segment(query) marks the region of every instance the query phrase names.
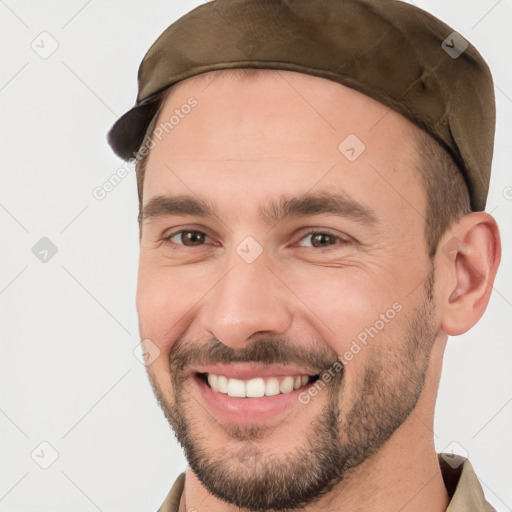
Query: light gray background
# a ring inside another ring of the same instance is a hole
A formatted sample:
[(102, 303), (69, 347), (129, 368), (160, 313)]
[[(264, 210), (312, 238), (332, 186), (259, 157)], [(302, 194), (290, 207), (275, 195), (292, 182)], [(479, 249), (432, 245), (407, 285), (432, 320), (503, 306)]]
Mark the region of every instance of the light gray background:
[[(68, 0), (39, 2), (0, 0), (0, 137), (1, 145), (0, 202), (0, 340), (0, 511), (114, 511), (156, 511), (178, 473), (186, 467), (184, 456), (154, 399), (143, 367), (133, 352), (139, 341), (134, 301), (138, 252), (136, 184), (133, 172), (100, 202), (91, 193), (122, 165), (106, 144), (106, 133), (117, 117), (134, 104), (137, 68), (147, 48), (170, 23), (201, 2)], [(512, 0), (416, 0), (416, 4), (437, 15), (477, 46), (489, 63), (495, 78), (498, 118), (493, 176), (487, 210), (497, 218), (502, 231), (504, 255), (489, 308), (480, 323), (471, 332), (449, 341), (438, 403), (435, 438), (438, 451), (449, 449), (470, 457), (490, 502), (500, 511), (512, 510), (510, 476), (512, 417), (512, 350), (509, 320), (512, 316), (511, 224), (512, 214), (511, 136), (512, 132)], [(59, 252), (42, 263), (31, 250), (42, 237), (49, 237)], [(46, 470), (39, 466), (49, 464), (57, 451), (59, 458)], [(52, 56), (43, 54), (59, 44)]]

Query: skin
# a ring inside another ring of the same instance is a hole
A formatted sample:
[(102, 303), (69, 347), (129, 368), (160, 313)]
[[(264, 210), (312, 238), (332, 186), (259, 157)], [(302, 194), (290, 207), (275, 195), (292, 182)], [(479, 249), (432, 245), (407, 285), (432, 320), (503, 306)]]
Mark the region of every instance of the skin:
[[(447, 337), (464, 333), (478, 321), (487, 305), (500, 258), (500, 241), (495, 219), (483, 212), (468, 214), (450, 228), (439, 244), (443, 248), (451, 239), (452, 254), (439, 250), (433, 261), (428, 258), (424, 234), (426, 197), (417, 173), (412, 133), (417, 128), (408, 120), (365, 95), (331, 81), (298, 73), (280, 71), (254, 79), (228, 77), (216, 72), (180, 82), (167, 99), (159, 119), (166, 120), (193, 95), (199, 105), (150, 151), (143, 191), (144, 206), (154, 197), (184, 194), (209, 201), (219, 213), (209, 219), (194, 215), (162, 215), (142, 220), (137, 302), (141, 337), (155, 343), (161, 354), (147, 369), (154, 391), (169, 421), (193, 447), (201, 449), (205, 475), (216, 470), (212, 462), (227, 461), (218, 488), (188, 467), (180, 510), (237, 511), (236, 497), (219, 499), (222, 486), (235, 479), (246, 488), (264, 482), (265, 474), (284, 478), (285, 458), (323, 438), (315, 429), (335, 409), (337, 436), (325, 450), (346, 447), (351, 434), (362, 447), (363, 425), (384, 437), (339, 469), (340, 477), (299, 510), (316, 511), (445, 511), (449, 501), (439, 468), (433, 440), (434, 409)], [(219, 344), (225, 356), (246, 354), (257, 343), (280, 344), (299, 361), (331, 362), (351, 348), (351, 342), (397, 302), (402, 310), (345, 367), (341, 378), (318, 393), (307, 405), (298, 404), (288, 413), (254, 425), (248, 417), (233, 425), (220, 422), (206, 409), (189, 373), (200, 357), (208, 361), (207, 344)], [(323, 214), (265, 223), (257, 213), (269, 199), (336, 191), (372, 210), (376, 222), (370, 226), (352, 218)], [(355, 134), (367, 147), (355, 161), (349, 161), (337, 148), (348, 134)], [(249, 265), (235, 249), (249, 235), (262, 247), (263, 253)], [(203, 244), (186, 246), (180, 236), (166, 237), (188, 229), (207, 234)], [(307, 229), (330, 234), (324, 248), (315, 247)], [(310, 451), (309, 467), (318, 462), (318, 453)]]

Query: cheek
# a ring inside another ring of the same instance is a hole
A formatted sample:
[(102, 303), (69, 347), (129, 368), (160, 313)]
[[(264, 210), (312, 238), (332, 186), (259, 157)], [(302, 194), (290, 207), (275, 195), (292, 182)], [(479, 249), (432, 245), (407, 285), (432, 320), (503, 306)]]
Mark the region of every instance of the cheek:
[(355, 368), (364, 363), (370, 352), (370, 346), (379, 340), (379, 346), (383, 346), (387, 337), (399, 327), (403, 307), (400, 292), (395, 289), (380, 276), (380, 282), (376, 274), (369, 274), (368, 270), (342, 269), (329, 270), (322, 268), (308, 274), (307, 279), (295, 279), (290, 286), (306, 307), (302, 309), (307, 317), (306, 323), (313, 326), (329, 346)]
[(188, 325), (210, 289), (214, 286), (216, 280), (212, 278), (212, 272), (206, 269), (199, 273), (192, 266), (180, 268), (157, 264), (141, 255), (138, 277), (136, 303), (141, 338), (150, 338), (163, 353), (168, 353), (172, 345), (182, 334)]
[(136, 304), (139, 321), (140, 334), (142, 339), (148, 338), (158, 346), (160, 350), (165, 351), (170, 327), (176, 323), (178, 316), (184, 313), (179, 309), (183, 302), (175, 299), (177, 291), (176, 286), (169, 278), (164, 270), (147, 261), (141, 256), (137, 285)]
[(162, 269), (158, 269), (146, 264), (142, 257), (139, 269), (136, 298), (136, 303), (139, 325), (140, 340), (148, 340), (157, 347), (159, 354), (147, 369), (149, 376), (159, 387), (160, 391), (168, 402), (172, 399), (169, 393), (170, 382), (168, 357), (171, 349), (180, 334), (180, 318), (186, 316), (187, 305), (184, 301), (189, 294), (179, 294), (176, 281), (169, 277), (171, 273)]

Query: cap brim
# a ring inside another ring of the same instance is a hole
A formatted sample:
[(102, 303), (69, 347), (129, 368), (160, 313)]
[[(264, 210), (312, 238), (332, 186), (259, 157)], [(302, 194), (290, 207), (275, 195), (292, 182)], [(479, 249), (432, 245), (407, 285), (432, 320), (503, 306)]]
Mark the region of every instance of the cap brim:
[(147, 129), (153, 117), (156, 113), (158, 109), (161, 97), (159, 94), (147, 99), (144, 103), (135, 106), (116, 121), (110, 130), (107, 137), (109, 143), (116, 155), (125, 160), (129, 160), (135, 157), (142, 143)]

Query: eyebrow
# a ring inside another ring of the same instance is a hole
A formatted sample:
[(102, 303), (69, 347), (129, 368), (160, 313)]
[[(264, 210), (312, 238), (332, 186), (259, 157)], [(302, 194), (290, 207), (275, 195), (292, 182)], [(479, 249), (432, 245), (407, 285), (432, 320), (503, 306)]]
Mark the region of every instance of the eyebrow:
[[(259, 210), (259, 217), (264, 223), (272, 225), (288, 218), (297, 218), (325, 214), (339, 216), (353, 220), (369, 226), (377, 224), (377, 217), (373, 209), (356, 201), (341, 193), (309, 193), (296, 197), (282, 197), (277, 200), (271, 200)], [(187, 195), (178, 196), (156, 196), (150, 199), (143, 208), (138, 221), (143, 222), (157, 217), (178, 215), (204, 217), (219, 217), (218, 213), (213, 205), (202, 199)]]
[(301, 196), (288, 198), (282, 198), (270, 201), (260, 212), (260, 218), (268, 224), (277, 223), (287, 218), (297, 218), (324, 214), (328, 214), (352, 219), (367, 225), (373, 225), (377, 223), (377, 217), (375, 213), (371, 208), (356, 201), (341, 193), (309, 193)]
[(217, 216), (214, 207), (209, 204), (205, 201), (201, 199), (186, 195), (179, 196), (154, 196), (147, 204), (143, 206), (142, 210), (138, 217), (139, 222), (141, 222), (162, 216), (183, 215), (203, 217), (212, 217)]

